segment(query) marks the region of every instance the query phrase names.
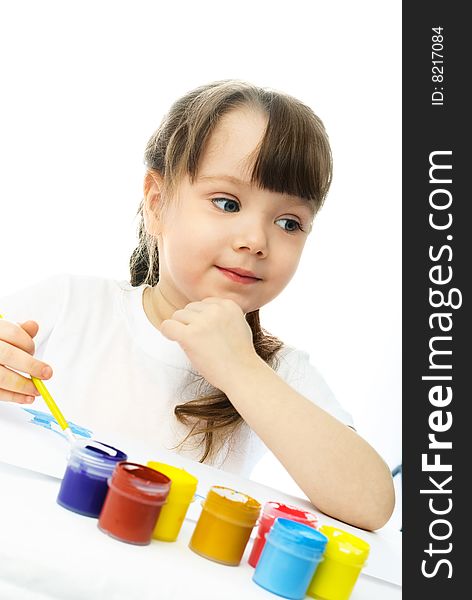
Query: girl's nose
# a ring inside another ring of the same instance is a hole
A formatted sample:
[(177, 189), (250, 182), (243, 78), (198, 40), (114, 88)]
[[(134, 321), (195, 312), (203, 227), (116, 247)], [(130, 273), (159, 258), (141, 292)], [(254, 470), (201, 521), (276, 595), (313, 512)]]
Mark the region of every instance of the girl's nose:
[(233, 249), (237, 251), (241, 250), (245, 250), (252, 254), (255, 254), (262, 258), (266, 257), (268, 253), (268, 243), (267, 234), (262, 224), (254, 224), (256, 223), (248, 224), (247, 223), (234, 235), (233, 245)]

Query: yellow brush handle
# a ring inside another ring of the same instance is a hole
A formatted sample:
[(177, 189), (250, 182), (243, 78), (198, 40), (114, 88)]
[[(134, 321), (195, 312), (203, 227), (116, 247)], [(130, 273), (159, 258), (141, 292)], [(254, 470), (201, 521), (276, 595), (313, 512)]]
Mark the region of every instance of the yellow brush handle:
[(31, 378), (33, 382), (37, 389), (40, 393), (51, 412), (57, 421), (59, 425), (63, 430), (68, 428), (69, 426), (67, 422), (56, 404), (53, 399), (42, 380), (32, 376)]

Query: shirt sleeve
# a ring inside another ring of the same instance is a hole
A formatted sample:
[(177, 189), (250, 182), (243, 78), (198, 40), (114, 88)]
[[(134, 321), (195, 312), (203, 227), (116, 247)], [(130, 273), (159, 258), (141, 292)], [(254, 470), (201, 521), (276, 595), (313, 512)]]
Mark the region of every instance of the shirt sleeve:
[(277, 372), (292, 388), (310, 400), (315, 404), (348, 426), (354, 428), (352, 416), (346, 411), (343, 408), (336, 399), (333, 393), (317, 369), (311, 364), (309, 356), (307, 352), (288, 347), (284, 347), (278, 356), (279, 364)]
[(6, 320), (21, 323), (31, 319), (39, 324), (38, 334), (34, 337), (35, 349), (35, 357), (42, 359), (49, 338), (65, 306), (69, 287), (69, 276), (61, 273), (20, 289), (0, 299), (0, 312)]

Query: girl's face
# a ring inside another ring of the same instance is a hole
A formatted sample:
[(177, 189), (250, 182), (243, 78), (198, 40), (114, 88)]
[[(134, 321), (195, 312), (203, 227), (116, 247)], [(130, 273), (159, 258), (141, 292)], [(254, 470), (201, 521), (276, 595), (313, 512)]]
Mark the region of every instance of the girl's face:
[(197, 179), (192, 185), (187, 175), (161, 218), (158, 229), (159, 262), (160, 266), (159, 285), (165, 297), (175, 306), (180, 308), (193, 301), (198, 301), (210, 296), (233, 299), (246, 314), (265, 305), (282, 291), (295, 273), (314, 215), (309, 203), (299, 198), (256, 188), (248, 182), (252, 155), (263, 136), (267, 122), (267, 116), (248, 108), (241, 108), (226, 114), (215, 128), (200, 162)]

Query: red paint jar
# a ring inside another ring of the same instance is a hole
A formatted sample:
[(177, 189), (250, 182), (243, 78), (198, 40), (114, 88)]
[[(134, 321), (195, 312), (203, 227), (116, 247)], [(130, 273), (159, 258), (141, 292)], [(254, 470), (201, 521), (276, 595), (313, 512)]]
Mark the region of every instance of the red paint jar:
[(99, 518), (98, 525), (101, 530), (111, 536), (121, 541), (139, 545), (145, 545), (150, 543), (153, 531), (162, 507), (165, 503), (170, 489), (171, 481), (167, 476), (153, 469), (139, 464), (128, 462), (119, 462), (108, 482), (109, 489)]
[(318, 517), (314, 514), (294, 506), (282, 504), (277, 502), (272, 501), (265, 504), (259, 522), (257, 533), (248, 562), (252, 567), (256, 567), (265, 544), (267, 535), (272, 527), (276, 518), (281, 518), (302, 523), (316, 529), (318, 524)]

